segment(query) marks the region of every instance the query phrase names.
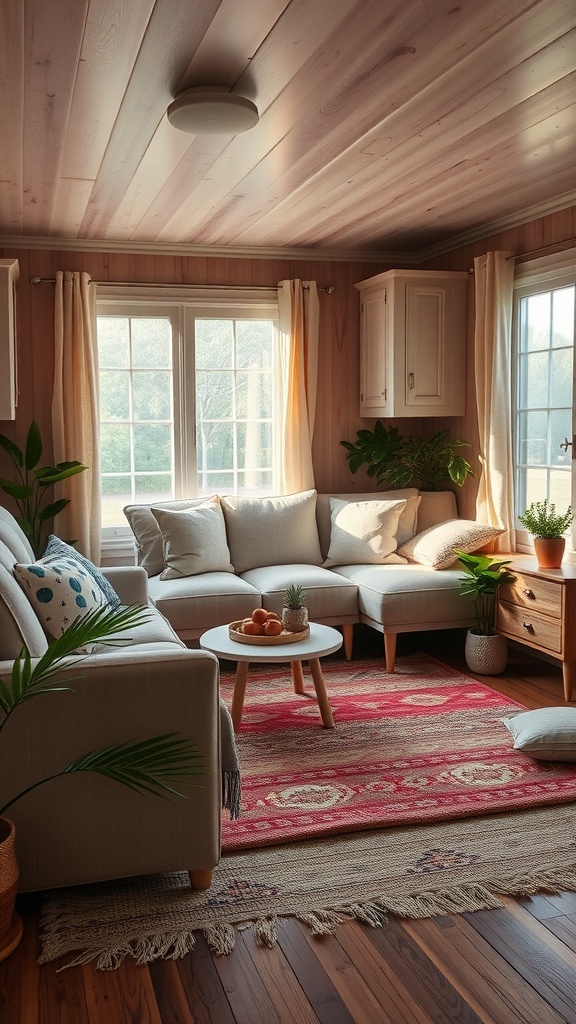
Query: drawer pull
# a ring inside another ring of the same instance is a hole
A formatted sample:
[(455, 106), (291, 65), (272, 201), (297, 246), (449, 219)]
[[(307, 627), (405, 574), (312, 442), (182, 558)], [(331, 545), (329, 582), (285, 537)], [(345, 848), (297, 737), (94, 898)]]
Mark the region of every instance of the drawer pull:
[(529, 588), (525, 588), (523, 591), (524, 595), (529, 598), (533, 599), (535, 595), (534, 594), (533, 590)]
[(527, 622), (523, 622), (523, 627), (526, 631), (530, 633), (534, 633), (534, 628), (532, 624)]

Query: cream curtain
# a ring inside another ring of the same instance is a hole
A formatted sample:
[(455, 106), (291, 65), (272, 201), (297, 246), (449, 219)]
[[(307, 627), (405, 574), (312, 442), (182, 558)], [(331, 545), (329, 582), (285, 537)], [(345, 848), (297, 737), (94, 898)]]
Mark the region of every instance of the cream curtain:
[(281, 454), (280, 461), (281, 468), (280, 491), (284, 494), (314, 488), (314, 476), (312, 460), (312, 446), (316, 401), (318, 357), (319, 309), (317, 285), (315, 281), (285, 280), (278, 285), (282, 410)]
[(481, 469), (476, 506), (476, 515), (478, 520), (505, 530), (493, 545), (496, 552), (515, 551), (514, 492), (512, 438), (512, 319), (514, 262), (506, 252), (489, 252), (474, 260), (476, 317), (475, 324), (475, 374)]
[(56, 274), (55, 295), (55, 362), (52, 407), (52, 425), (55, 462), (79, 461), (90, 467), (87, 471), (63, 481), (58, 485), (58, 497), (70, 498), (70, 503), (59, 515), (57, 522), (58, 534), (65, 540), (75, 540), (77, 549), (98, 565), (100, 560), (100, 488), (98, 398), (96, 344), (94, 335), (95, 315), (95, 288), (87, 273), (60, 271)]

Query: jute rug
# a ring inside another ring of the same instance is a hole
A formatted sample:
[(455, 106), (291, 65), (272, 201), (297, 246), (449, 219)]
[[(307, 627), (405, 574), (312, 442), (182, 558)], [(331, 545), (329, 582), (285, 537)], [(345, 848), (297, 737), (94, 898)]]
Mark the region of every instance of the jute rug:
[(140, 964), (159, 958), (178, 958), (194, 948), (196, 932), (202, 931), (215, 954), (231, 952), (237, 927), (253, 927), (259, 945), (275, 945), (277, 917), (294, 916), (308, 925), (316, 936), (332, 932), (339, 924), (353, 918), (375, 927), (381, 924), (387, 912), (414, 918), (500, 907), (499, 894), (521, 895), (576, 889), (576, 806), (565, 806), (338, 836), (273, 848), (229, 854), (216, 869), (211, 889), (203, 893), (191, 891), (187, 874), (174, 873), (53, 892), (44, 903), (41, 963), (76, 953), (64, 966), (95, 961), (97, 969), (115, 969), (128, 954)]
[[(468, 676), (451, 669), (426, 655), (399, 658), (395, 674), (387, 674), (380, 659), (347, 662), (343, 659), (323, 661), (323, 671), (337, 728), (323, 730), (310, 676), (305, 676), (305, 697), (294, 694), (287, 665), (270, 665), (250, 670), (242, 726), (237, 738), (242, 778), (241, 812), (239, 821), (222, 820), (223, 851), (247, 849), (354, 830), (441, 820), (576, 800), (576, 764), (540, 763), (514, 750), (511, 735), (499, 719), (518, 713), (521, 706)], [(226, 703), (231, 701), (233, 674), (223, 672), (221, 692)]]

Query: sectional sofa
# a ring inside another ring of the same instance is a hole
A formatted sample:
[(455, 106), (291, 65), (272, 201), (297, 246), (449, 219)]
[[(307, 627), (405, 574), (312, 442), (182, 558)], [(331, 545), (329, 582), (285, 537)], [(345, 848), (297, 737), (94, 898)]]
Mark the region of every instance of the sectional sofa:
[(453, 492), (419, 492), (415, 487), (401, 490), (355, 494), (317, 494), (314, 490), (278, 497), (215, 496), (147, 505), (129, 505), (124, 510), (135, 537), (138, 564), (147, 570), (150, 597), (184, 641), (196, 640), (208, 628), (247, 617), (257, 605), (281, 613), (285, 588), (293, 582), (303, 586), (311, 620), (342, 628), (346, 657), (352, 657), (353, 624), (363, 622), (384, 634), (386, 670), (394, 671), (397, 633), (469, 626), (474, 622), (473, 605), (460, 595), (455, 548), (471, 551), (486, 545), (500, 530), (459, 518)]

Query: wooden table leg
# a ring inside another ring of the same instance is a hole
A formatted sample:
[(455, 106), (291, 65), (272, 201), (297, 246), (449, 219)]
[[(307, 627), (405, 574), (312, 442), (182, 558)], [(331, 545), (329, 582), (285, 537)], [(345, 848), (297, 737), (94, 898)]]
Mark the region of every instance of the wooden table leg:
[(294, 692), (300, 695), (304, 694), (304, 682), (302, 669), (302, 665), (300, 661), (295, 661), (290, 663), (293, 686)]
[(573, 697), (574, 684), (576, 683), (576, 662), (563, 662), (562, 667), (564, 691), (565, 702), (571, 702)]
[(321, 668), (320, 661), (317, 657), (316, 659), (310, 659), (309, 663), (323, 724), (325, 728), (334, 728), (335, 725), (329, 701), (323, 674)]
[(231, 711), (232, 720), (235, 733), (239, 732), (242, 718), (244, 699), (247, 682), (248, 668), (249, 662), (238, 662), (236, 672)]

